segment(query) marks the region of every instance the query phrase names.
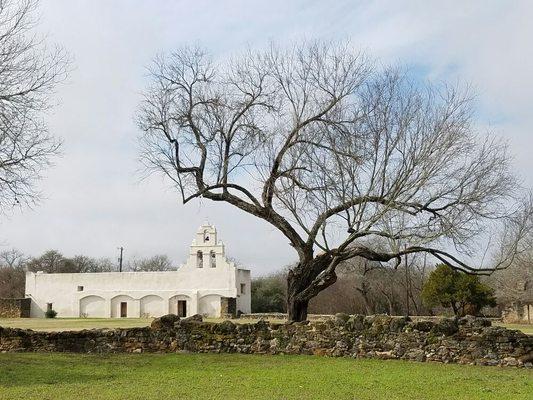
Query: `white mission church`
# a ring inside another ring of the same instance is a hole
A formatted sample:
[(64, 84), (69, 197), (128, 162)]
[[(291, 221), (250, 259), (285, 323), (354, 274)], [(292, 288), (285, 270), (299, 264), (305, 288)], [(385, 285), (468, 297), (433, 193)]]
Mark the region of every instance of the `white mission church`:
[(215, 226), (203, 225), (198, 230), (191, 246), (187, 262), (175, 271), (83, 273), (61, 273), (55, 274), (27, 272), (25, 293), (31, 300), (31, 317), (43, 317), (48, 309), (54, 309), (60, 317), (98, 317), (102, 318), (133, 317), (157, 317), (169, 313), (184, 316), (199, 314), (211, 317), (219, 317), (225, 314), (233, 314), (239, 311), (246, 313), (251, 312), (251, 280), (250, 271), (238, 268), (226, 258), (224, 244), (218, 240)]

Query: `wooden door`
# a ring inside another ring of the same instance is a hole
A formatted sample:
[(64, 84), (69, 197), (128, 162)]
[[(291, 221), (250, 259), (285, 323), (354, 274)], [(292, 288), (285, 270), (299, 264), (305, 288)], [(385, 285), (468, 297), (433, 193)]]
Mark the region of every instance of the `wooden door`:
[(123, 318), (127, 317), (127, 302), (121, 302), (120, 305), (120, 317)]
[(177, 307), (178, 307), (177, 314), (180, 317), (186, 317), (186, 301), (184, 300), (178, 300)]

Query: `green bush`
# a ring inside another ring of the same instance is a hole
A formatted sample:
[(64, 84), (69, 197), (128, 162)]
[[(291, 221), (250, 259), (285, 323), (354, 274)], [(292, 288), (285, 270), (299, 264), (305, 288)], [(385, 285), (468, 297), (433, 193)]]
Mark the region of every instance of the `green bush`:
[(251, 299), (251, 307), (253, 313), (263, 313), (286, 312), (286, 300), (285, 277), (279, 274), (257, 278), (252, 282)]
[(432, 307), (439, 305), (443, 307), (451, 307), (456, 316), (463, 316), (467, 314), (475, 315), (479, 313), (484, 306), (496, 306), (494, 294), (494, 290), (480, 281), (478, 276), (472, 275), (457, 271), (446, 265), (440, 264), (431, 273), (424, 285), (421, 293), (422, 299), (427, 306)]
[(51, 309), (45, 312), (45, 317), (48, 318), (55, 318), (57, 316), (57, 312), (55, 310)]

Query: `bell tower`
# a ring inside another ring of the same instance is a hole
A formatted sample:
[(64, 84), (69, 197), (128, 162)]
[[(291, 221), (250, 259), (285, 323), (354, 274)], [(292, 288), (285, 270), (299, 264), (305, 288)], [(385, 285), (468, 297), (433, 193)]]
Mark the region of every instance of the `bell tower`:
[(199, 227), (191, 245), (189, 257), (187, 264), (189, 267), (211, 269), (221, 267), (228, 265), (225, 256), (224, 244), (218, 240), (216, 228), (212, 225), (206, 223)]
[(193, 245), (200, 246), (213, 246), (217, 245), (217, 232), (215, 227), (206, 223), (199, 228), (196, 234), (195, 241), (194, 239)]

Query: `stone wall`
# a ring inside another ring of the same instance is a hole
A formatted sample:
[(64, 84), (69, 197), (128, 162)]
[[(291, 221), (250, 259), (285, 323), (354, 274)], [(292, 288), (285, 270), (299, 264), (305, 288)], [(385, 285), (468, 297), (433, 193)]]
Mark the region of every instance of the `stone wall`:
[(222, 318), (233, 318), (236, 316), (237, 310), (237, 302), (236, 298), (226, 297), (221, 297), (221, 309), (220, 314)]
[(529, 324), (533, 323), (533, 305), (528, 303), (514, 303), (505, 308), (502, 313), (502, 320), (506, 323), (510, 323)]
[(31, 299), (27, 298), (21, 299), (0, 299), (0, 318), (30, 318), (30, 313)]
[[(273, 320), (288, 320), (288, 315), (285, 313), (246, 313), (239, 316), (240, 319), (256, 320), (260, 319)], [(308, 320), (311, 321), (328, 320), (334, 318), (334, 315), (328, 314), (308, 314)]]
[(467, 317), (459, 320), (445, 319), (437, 321), (411, 321), (407, 318), (382, 316), (355, 316), (337, 315), (333, 320), (290, 324), (273, 324), (263, 321), (253, 324), (235, 324), (230, 321), (219, 323), (204, 323), (199, 315), (182, 320), (173, 314), (154, 320), (152, 327), (108, 330), (87, 330), (76, 332), (40, 332), (0, 327), (0, 352), (29, 351), (103, 353), (180, 352), (244, 353), (267, 354), (300, 354), (365, 358), (397, 359), (468, 364), (533, 367), (533, 338), (520, 332), (492, 326), (488, 320)]

